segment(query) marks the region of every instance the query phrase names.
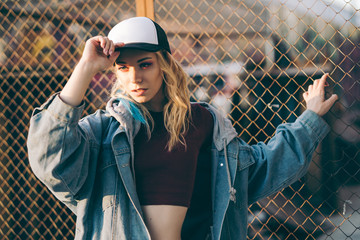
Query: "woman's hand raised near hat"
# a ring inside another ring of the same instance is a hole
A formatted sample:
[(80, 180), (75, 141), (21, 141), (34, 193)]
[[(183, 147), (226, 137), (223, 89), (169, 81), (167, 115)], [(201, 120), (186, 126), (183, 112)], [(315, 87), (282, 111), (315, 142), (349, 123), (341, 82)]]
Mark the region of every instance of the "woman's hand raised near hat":
[(113, 64), (121, 52), (115, 51), (115, 47), (119, 47), (123, 46), (123, 43), (114, 44), (113, 42), (106, 37), (100, 36), (89, 38), (86, 42), (82, 57), (72, 73), (68, 81), (61, 92), (59, 96), (64, 102), (70, 105), (75, 106), (80, 105), (88, 87), (95, 74), (108, 68)]
[(120, 53), (119, 51), (115, 51), (115, 47), (121, 47), (125, 44), (121, 43), (114, 44), (109, 38), (102, 36), (96, 36), (87, 40), (85, 46), (82, 57), (80, 61), (84, 61), (91, 66), (91, 68), (94, 73), (105, 70), (113, 65), (113, 64)]

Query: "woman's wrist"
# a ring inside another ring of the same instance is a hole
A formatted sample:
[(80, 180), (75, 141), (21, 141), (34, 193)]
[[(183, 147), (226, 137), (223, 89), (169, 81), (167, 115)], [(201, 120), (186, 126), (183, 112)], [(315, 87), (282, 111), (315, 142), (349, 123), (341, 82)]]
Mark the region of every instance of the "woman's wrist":
[(100, 70), (97, 70), (92, 61), (87, 59), (81, 58), (77, 65), (75, 66), (74, 73), (75, 71), (82, 72), (80, 73), (86, 77), (87, 77), (91, 80)]

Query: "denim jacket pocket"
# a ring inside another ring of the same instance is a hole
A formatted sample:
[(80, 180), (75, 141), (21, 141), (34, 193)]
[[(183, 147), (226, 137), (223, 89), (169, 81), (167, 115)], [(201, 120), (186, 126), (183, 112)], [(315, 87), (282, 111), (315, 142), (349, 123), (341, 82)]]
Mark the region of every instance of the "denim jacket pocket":
[(237, 170), (238, 172), (250, 167), (252, 165), (256, 162), (255, 161), (251, 153), (251, 147), (246, 145), (240, 145), (239, 147), (238, 160), (238, 166)]

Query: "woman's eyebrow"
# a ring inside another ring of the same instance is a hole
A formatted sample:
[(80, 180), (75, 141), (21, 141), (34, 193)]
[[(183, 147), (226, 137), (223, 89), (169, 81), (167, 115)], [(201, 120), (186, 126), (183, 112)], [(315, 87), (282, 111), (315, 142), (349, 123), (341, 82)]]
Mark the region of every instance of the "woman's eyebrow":
[[(142, 58), (138, 60), (137, 59), (137, 63), (139, 63), (146, 60), (152, 59), (152, 57), (145, 57), (143, 58)], [(126, 64), (126, 62), (124, 61), (116, 61), (116, 64)]]
[(152, 59), (152, 57), (146, 57), (144, 58), (140, 59), (136, 62), (138, 63), (141, 62), (145, 60)]

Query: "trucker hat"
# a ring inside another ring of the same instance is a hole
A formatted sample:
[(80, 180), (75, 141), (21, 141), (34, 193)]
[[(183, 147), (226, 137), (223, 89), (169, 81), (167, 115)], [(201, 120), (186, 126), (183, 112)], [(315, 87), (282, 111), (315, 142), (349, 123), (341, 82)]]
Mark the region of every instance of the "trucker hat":
[(115, 43), (123, 42), (125, 45), (122, 47), (115, 49), (116, 50), (123, 48), (134, 48), (143, 50), (148, 51), (155, 52), (163, 49), (167, 51), (171, 54), (171, 52), (167, 37), (165, 31), (157, 23), (146, 17), (134, 17), (122, 21), (115, 25), (109, 32), (108, 37), (111, 40)]

